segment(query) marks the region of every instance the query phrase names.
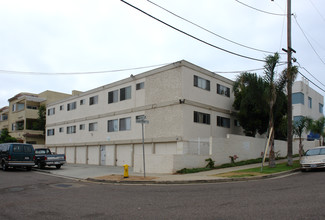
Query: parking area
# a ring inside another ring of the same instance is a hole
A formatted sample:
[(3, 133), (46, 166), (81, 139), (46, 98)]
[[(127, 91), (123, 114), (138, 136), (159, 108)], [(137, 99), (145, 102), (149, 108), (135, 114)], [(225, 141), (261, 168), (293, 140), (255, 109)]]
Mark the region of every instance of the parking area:
[[(82, 164), (65, 164), (59, 169), (54, 168), (56, 167), (46, 167), (43, 169), (39, 169), (35, 167), (33, 170), (41, 172), (44, 172), (60, 176), (73, 178), (82, 179), (92, 178), (102, 176), (111, 175), (115, 174), (116, 175), (123, 175), (124, 169), (123, 167), (107, 166), (86, 165)], [(129, 167), (129, 175), (133, 175), (132, 167)]]

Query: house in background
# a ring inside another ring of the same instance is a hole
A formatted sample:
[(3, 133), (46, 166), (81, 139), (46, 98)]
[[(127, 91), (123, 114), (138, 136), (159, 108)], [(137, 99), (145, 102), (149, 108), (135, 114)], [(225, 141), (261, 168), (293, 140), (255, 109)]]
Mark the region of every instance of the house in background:
[[(316, 91), (310, 87), (307, 80), (303, 79), (304, 80), (295, 82), (292, 88), (292, 93), (293, 115), (293, 121), (297, 121), (306, 116), (313, 119), (313, 120), (317, 120), (325, 115), (323, 113), (324, 97)], [(309, 138), (311, 140), (319, 138), (319, 135), (311, 134), (313, 133), (308, 133), (308, 140)], [(304, 133), (304, 138), (307, 138), (307, 132), (305, 135)]]
[(9, 107), (5, 117), (7, 117), (7, 123), (9, 134), (20, 142), (23, 143), (37, 144), (44, 145), (45, 143), (45, 138), (44, 131), (35, 129), (33, 125), (38, 117), (38, 110), (41, 105), (56, 101), (62, 99), (72, 96), (69, 94), (62, 93), (51, 91), (45, 91), (39, 94), (27, 93), (20, 93), (9, 99)]
[(0, 110), (0, 134), (2, 130), (5, 129), (9, 129), (8, 117), (9, 111), (9, 107), (8, 106), (2, 107)]

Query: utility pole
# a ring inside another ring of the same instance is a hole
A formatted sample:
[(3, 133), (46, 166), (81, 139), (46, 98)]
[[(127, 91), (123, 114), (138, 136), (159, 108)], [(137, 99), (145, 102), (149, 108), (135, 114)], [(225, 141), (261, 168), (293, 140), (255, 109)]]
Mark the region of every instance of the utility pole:
[(291, 44), (291, 0), (287, 0), (287, 52), (287, 81), (288, 79), (287, 88), (288, 98), (287, 109), (288, 119), (287, 117), (288, 122), (287, 135), (287, 156), (288, 160), (287, 164), (291, 167), (293, 163), (292, 156), (292, 150), (293, 146), (292, 139), (292, 132), (293, 128), (292, 123), (292, 91), (293, 77), (291, 72), (292, 62), (291, 63), (292, 57), (292, 52), (296, 52), (292, 49)]
[(287, 0), (287, 49), (281, 49), (287, 53), (287, 93), (288, 97), (287, 110), (287, 156), (288, 160), (287, 165), (292, 166), (293, 164), (292, 154), (293, 150), (293, 140), (292, 136), (293, 132), (292, 117), (292, 86), (293, 82), (292, 69), (292, 52), (296, 53), (296, 51), (292, 49), (291, 42), (291, 0)]

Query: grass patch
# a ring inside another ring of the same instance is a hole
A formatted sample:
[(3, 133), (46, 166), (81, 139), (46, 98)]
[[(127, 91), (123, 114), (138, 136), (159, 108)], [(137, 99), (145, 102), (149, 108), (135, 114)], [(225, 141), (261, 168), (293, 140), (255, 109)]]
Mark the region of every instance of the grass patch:
[(280, 172), (287, 171), (301, 167), (299, 161), (293, 161), (293, 166), (287, 166), (287, 163), (276, 164), (276, 166), (275, 168), (271, 168), (267, 166), (263, 167), (263, 171), (261, 172), (261, 167), (254, 168), (248, 169), (237, 171), (238, 172), (260, 172), (258, 173), (269, 174), (276, 173)]
[(294, 161), (293, 164), (293, 166), (287, 166), (287, 163), (276, 164), (276, 166), (275, 168), (271, 168), (267, 166), (265, 167), (263, 167), (263, 171), (261, 171), (261, 167), (259, 167), (247, 169), (231, 172), (219, 174), (216, 176), (232, 178), (248, 177), (257, 176), (261, 176), (263, 175), (277, 173), (285, 171), (289, 171), (300, 167), (299, 161)]
[[(262, 162), (262, 158), (258, 158), (254, 159), (239, 161), (235, 163), (228, 163), (213, 167), (213, 168), (208, 167), (200, 168), (184, 168), (175, 172), (178, 174), (187, 174), (200, 172), (207, 171), (215, 169), (220, 169), (224, 168), (240, 166), (252, 164), (260, 163)], [(294, 163), (292, 167), (287, 167), (293, 169), (300, 167), (299, 166), (299, 162), (295, 162), (294, 160)], [(275, 169), (273, 168), (264, 167), (263, 170), (263, 172), (268, 172), (268, 169)], [(280, 158), (275, 158), (278, 159), (286, 159), (286, 157), (278, 157)], [(260, 166), (259, 168), (255, 168), (259, 173), (260, 171)], [(295, 168), (295, 163), (298, 163), (298, 166), (296, 167)], [(293, 157), (297, 157), (300, 155), (293, 155)], [(277, 164), (276, 170), (278, 168), (280, 164)], [(271, 171), (274, 172), (282, 172), (280, 171)], [(283, 171), (285, 171), (286, 170), (283, 168), (279, 168), (280, 169), (284, 169)], [(268, 160), (268, 158), (266, 158), (266, 163)], [(286, 162), (285, 165), (286, 167)]]

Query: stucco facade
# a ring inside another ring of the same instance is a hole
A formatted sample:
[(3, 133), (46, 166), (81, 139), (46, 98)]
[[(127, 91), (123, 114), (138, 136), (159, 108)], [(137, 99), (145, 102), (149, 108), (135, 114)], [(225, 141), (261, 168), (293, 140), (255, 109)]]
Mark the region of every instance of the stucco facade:
[(38, 110), (41, 105), (51, 102), (71, 96), (68, 94), (51, 91), (45, 91), (39, 94), (25, 93), (20, 93), (9, 99), (8, 117), (7, 121), (9, 134), (20, 142), (24, 143), (28, 143), (41, 145), (45, 145), (45, 138), (44, 131), (35, 129), (34, 124), (38, 117)]
[[(234, 101), (234, 96), (232, 91), (233, 81), (183, 60), (172, 64), (105, 85), (47, 105), (46, 146), (58, 153), (66, 153), (68, 163), (120, 166), (127, 164), (133, 167), (134, 171), (142, 172), (142, 135), (141, 124), (137, 123), (137, 117), (145, 115), (150, 124), (144, 124), (145, 149), (147, 172), (153, 172), (170, 173), (185, 167), (195, 167), (204, 166), (205, 160), (210, 157), (216, 160), (217, 164), (229, 160), (229, 155), (240, 153), (241, 160), (259, 157), (264, 147), (265, 139), (251, 139), (243, 144), (239, 139), (243, 133), (241, 128), (234, 117), (232, 105)], [(285, 156), (285, 144), (281, 142), (281, 155)], [(234, 146), (228, 146), (227, 143), (234, 143)], [(312, 147), (315, 143), (309, 143)]]
[(202, 147), (210, 137), (226, 137), (226, 134), (241, 134), (241, 128), (236, 125), (232, 107), (234, 97), (232, 91), (232, 81), (188, 62), (183, 60), (175, 63), (115, 82), (48, 105), (46, 109), (56, 113), (47, 116), (47, 128), (46, 145), (58, 151), (64, 151), (67, 155), (67, 160), (73, 163), (80, 163), (114, 165), (122, 165), (126, 162), (133, 167), (135, 154), (142, 154), (141, 134), (141, 124), (136, 123), (137, 116), (145, 115), (150, 124), (145, 124), (145, 144), (146, 154), (185, 154), (191, 151), (191, 143), (201, 139)]
[(3, 107), (0, 110), (0, 133), (3, 129), (7, 129), (9, 128), (8, 117), (9, 111), (9, 107), (7, 106)]

